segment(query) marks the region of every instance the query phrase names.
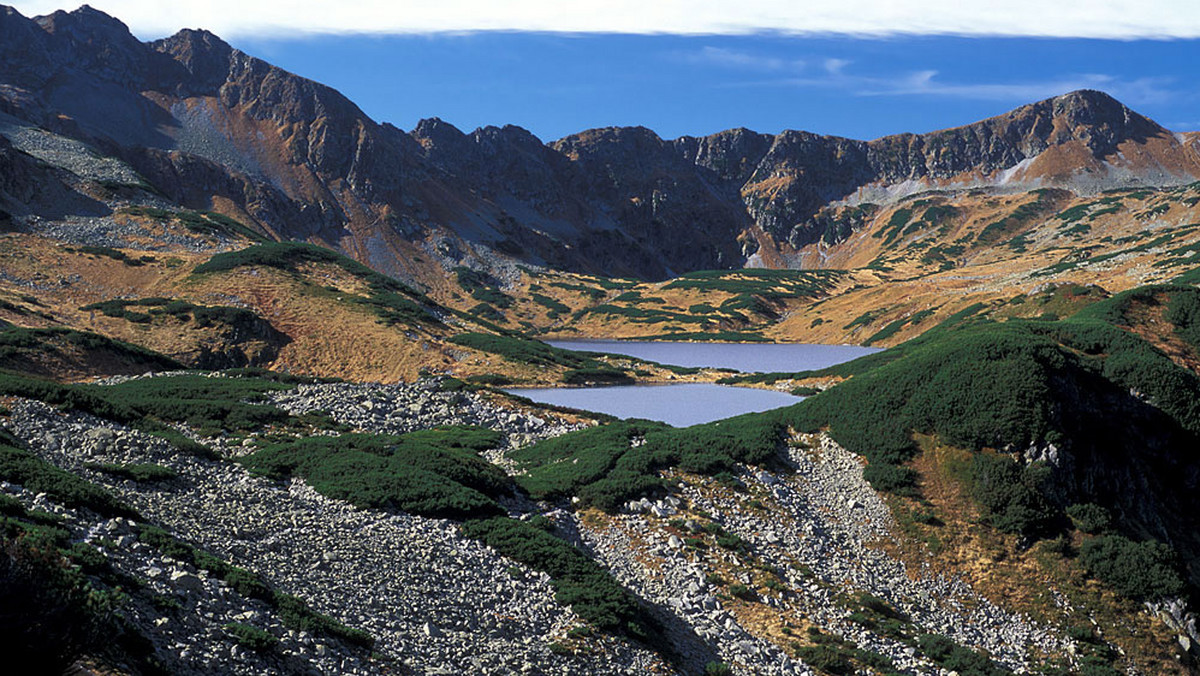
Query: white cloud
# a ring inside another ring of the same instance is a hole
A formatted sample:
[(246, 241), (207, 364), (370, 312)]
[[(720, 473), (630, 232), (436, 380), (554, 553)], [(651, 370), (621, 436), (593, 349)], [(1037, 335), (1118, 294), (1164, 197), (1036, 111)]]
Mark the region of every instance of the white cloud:
[(771, 87), (820, 88), (842, 91), (849, 96), (877, 97), (882, 96), (923, 96), (1011, 102), (1027, 102), (1049, 98), (1079, 89), (1095, 89), (1104, 91), (1129, 105), (1157, 104), (1178, 99), (1181, 93), (1173, 89), (1174, 79), (1161, 77), (1123, 78), (1111, 75), (1094, 73), (1068, 74), (1040, 79), (1003, 82), (955, 82), (941, 79), (939, 71), (931, 69), (886, 73), (876, 70), (870, 73), (850, 70), (851, 61), (834, 58), (822, 60), (823, 71), (801, 76), (748, 79), (725, 83), (719, 86), (738, 88)]
[[(227, 37), (339, 33), (383, 34), (504, 30), (578, 33), (685, 34), (740, 34), (770, 31), (792, 34), (832, 33), (862, 35), (930, 34), (1117, 38), (1200, 38), (1200, 3), (1193, 0), (1006, 0), (1000, 3), (987, 0), (754, 0), (614, 0), (586, 3), (563, 0), (405, 0), (167, 0), (89, 0), (93, 6), (120, 18), (141, 38), (167, 36), (182, 27), (205, 28)], [(62, 0), (8, 0), (28, 17), (62, 8)]]
[(846, 59), (834, 58), (826, 58), (823, 64), (824, 68), (829, 75), (837, 76), (841, 75), (846, 67), (848, 67), (852, 62)]
[(724, 48), (707, 46), (697, 51), (681, 54), (682, 60), (692, 63), (711, 64), (731, 68), (766, 71), (800, 71), (806, 66), (804, 60), (787, 59)]
[(957, 83), (938, 80), (938, 71), (927, 70), (910, 73), (901, 78), (850, 78), (839, 85), (855, 89), (855, 94), (866, 96), (889, 95), (920, 95), (983, 100), (1010, 101), (1035, 101), (1082, 89), (1095, 89), (1105, 91), (1128, 105), (1141, 105), (1163, 102), (1176, 96), (1169, 90), (1170, 80), (1163, 78), (1141, 78), (1129, 80), (1103, 74), (1077, 74), (1042, 80), (996, 83)]

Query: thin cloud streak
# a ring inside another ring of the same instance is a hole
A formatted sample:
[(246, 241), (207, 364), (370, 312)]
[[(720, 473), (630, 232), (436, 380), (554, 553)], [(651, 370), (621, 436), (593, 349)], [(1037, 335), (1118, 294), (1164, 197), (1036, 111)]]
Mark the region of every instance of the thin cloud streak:
[(812, 76), (749, 80), (721, 83), (724, 88), (770, 87), (816, 88), (840, 90), (851, 96), (872, 97), (895, 96), (924, 96), (989, 101), (1031, 101), (1049, 98), (1068, 92), (1083, 89), (1102, 90), (1130, 105), (1158, 104), (1179, 98), (1180, 92), (1171, 89), (1174, 79), (1161, 77), (1126, 79), (1106, 74), (1073, 74), (1045, 80), (1010, 82), (986, 82), (964, 83), (939, 80), (939, 71), (931, 69), (884, 75), (864, 75), (847, 72), (850, 61), (830, 58), (823, 61), (823, 72)]
[(712, 65), (728, 68), (763, 71), (802, 71), (807, 65), (804, 60), (779, 58), (730, 49), (708, 46), (697, 51), (679, 54), (677, 59), (688, 63)]
[[(609, 0), (603, 3), (577, 3), (558, 0), (440, 0), (436, 3), (383, 0), (220, 0), (89, 0), (90, 4), (127, 22), (136, 34), (144, 38), (162, 37), (184, 27), (208, 29), (226, 37), (293, 37), (317, 34), (406, 34), (490, 31), (706, 35), (739, 35), (769, 32), (788, 34), (1022, 36), (1121, 39), (1200, 38), (1200, 4), (1192, 0), (1100, 0), (1048, 3), (1043, 0), (1008, 0), (998, 3), (951, 0), (838, 0), (742, 0), (734, 4), (723, 0)], [(26, 17), (62, 9), (62, 0), (9, 0)]]

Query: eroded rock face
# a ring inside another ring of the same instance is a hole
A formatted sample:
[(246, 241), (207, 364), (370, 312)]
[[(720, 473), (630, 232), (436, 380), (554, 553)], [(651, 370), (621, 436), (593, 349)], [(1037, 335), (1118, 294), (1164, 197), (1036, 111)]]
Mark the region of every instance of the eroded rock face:
[(641, 127), (594, 129), (546, 143), (517, 126), (486, 127), (467, 134), (436, 118), (422, 121), (410, 134), (374, 121), (338, 92), (242, 53), (207, 31), (186, 30), (154, 43), (141, 43), (116, 19), (88, 7), (30, 20), (7, 8), (0, 17), (0, 109), (61, 134), (80, 138), (129, 162), (168, 198), (192, 210), (228, 204), (280, 239), (309, 239), (341, 248), (383, 269), (397, 269), (402, 247), (378, 242), (454, 239), (463, 255), (447, 264), (498, 256), (575, 271), (658, 279), (695, 269), (743, 267), (748, 255), (739, 242), (752, 227), (796, 248), (820, 240), (835, 243), (849, 234), (817, 217), (830, 203), (883, 203), (937, 187), (1066, 188), (1092, 191), (1116, 186), (1181, 184), (1200, 178), (1200, 153), (1190, 144), (1100, 92), (1080, 91), (1039, 102), (968, 126), (920, 135), (906, 134), (861, 141), (790, 130), (774, 136), (741, 129), (668, 141)]

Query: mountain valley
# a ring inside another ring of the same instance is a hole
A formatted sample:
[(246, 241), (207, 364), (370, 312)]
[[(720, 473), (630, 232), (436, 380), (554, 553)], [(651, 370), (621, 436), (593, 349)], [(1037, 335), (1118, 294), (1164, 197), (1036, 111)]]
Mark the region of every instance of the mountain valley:
[[(6, 651), (21, 673), (570, 674), (1188, 674), (1200, 671), (1195, 597), (1200, 578), (1200, 132), (1172, 132), (1099, 91), (1074, 91), (958, 128), (860, 141), (791, 130), (773, 135), (742, 129), (668, 140), (643, 127), (590, 129), (548, 143), (513, 125), (465, 132), (432, 117), (408, 132), (371, 119), (337, 91), (270, 65), (199, 29), (141, 43), (119, 20), (87, 6), (32, 19), (0, 6), (0, 622)], [(689, 382), (777, 389), (805, 397), (792, 406), (685, 428), (535, 404), (508, 388)], [(568, 338), (853, 344), (887, 349), (818, 371), (742, 373), (555, 348), (541, 341)]]

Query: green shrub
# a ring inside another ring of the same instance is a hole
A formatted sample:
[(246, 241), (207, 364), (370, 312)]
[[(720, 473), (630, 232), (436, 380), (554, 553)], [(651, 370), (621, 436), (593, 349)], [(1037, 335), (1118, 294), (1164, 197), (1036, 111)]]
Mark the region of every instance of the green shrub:
[(131, 266), (142, 266), (144, 261), (128, 257), (124, 252), (111, 247), (84, 245), (74, 250), (85, 254), (110, 258), (122, 262), (126, 265)]
[(232, 270), (244, 266), (259, 266), (294, 272), (298, 266), (307, 263), (332, 264), (367, 282), (372, 293), (358, 301), (370, 307), (384, 324), (391, 325), (399, 323), (441, 323), (429, 309), (437, 304), (403, 283), (379, 273), (360, 263), (335, 252), (312, 244), (292, 242), (269, 242), (239, 250), (218, 254), (194, 268), (193, 274), (206, 274)]
[(248, 649), (258, 652), (264, 652), (272, 649), (279, 643), (278, 639), (266, 631), (250, 625), (239, 623), (229, 623), (224, 626), (224, 630), (240, 645)]
[(63, 563), (56, 545), (19, 528), (15, 522), (4, 519), (4, 535), (0, 539), (0, 607), (6, 610), (0, 614), (0, 647), (8, 664), (21, 668), (36, 664), (39, 673), (52, 674), (66, 673), (71, 664), (81, 656), (101, 650), (117, 631), (111, 620), (115, 596), (92, 586), (81, 572)]
[(1093, 503), (1086, 503), (1082, 504), (1074, 504), (1067, 508), (1066, 513), (1081, 532), (1092, 534), (1098, 534), (1108, 529), (1111, 524), (1111, 517), (1107, 509)]
[(326, 635), (343, 640), (349, 643), (369, 649), (373, 647), (375, 638), (367, 632), (347, 626), (335, 619), (312, 610), (300, 598), (277, 592), (270, 599), (278, 611), (281, 622), (291, 629)]
[(1133, 599), (1151, 601), (1180, 595), (1185, 591), (1185, 585), (1176, 553), (1167, 545), (1154, 541), (1137, 542), (1120, 535), (1112, 534), (1088, 538), (1080, 548), (1079, 560), (1088, 572), (1112, 587), (1120, 594)]
[(67, 506), (77, 508), (85, 508), (106, 516), (136, 517), (136, 512), (105, 490), (53, 465), (30, 452), (9, 446), (0, 445), (0, 479), (23, 486), (34, 493), (46, 493), (50, 498)]
[(285, 385), (254, 379), (194, 376), (193, 375), (131, 380), (116, 385), (93, 390), (107, 398), (122, 402), (144, 416), (151, 416), (165, 421), (186, 423), (198, 428), (244, 431), (257, 430), (268, 425), (284, 422), (288, 417), (287, 413), (271, 405), (248, 403), (244, 400), (261, 398), (266, 392), (287, 389)]
[(535, 340), (507, 335), (496, 335), (480, 333), (461, 333), (448, 338), (450, 342), (470, 348), (499, 355), (512, 362), (535, 365), (550, 366), (556, 365), (571, 368), (594, 368), (600, 366), (598, 362), (582, 353), (556, 348)]
[(749, 601), (755, 599), (755, 592), (749, 587), (743, 584), (732, 584), (727, 587), (728, 593), (732, 596), (740, 599)]
[(500, 387), (513, 384), (514, 381), (509, 377), (500, 374), (488, 373), (469, 376), (467, 379), (468, 382), (483, 385)]
[(277, 478), (301, 476), (318, 492), (362, 507), (382, 509), (399, 509), (415, 514), (459, 519), (497, 514), (503, 512), (493, 499), (511, 490), (512, 484), (502, 471), (478, 457), (477, 452), (500, 444), (500, 434), (482, 428), (449, 427), (410, 433), (395, 437), (356, 434), (298, 439), (266, 447), (239, 460), (254, 472)]
[(498, 515), (492, 518), (467, 521), (462, 527), (463, 536), (478, 540), (505, 556), (550, 575), (559, 602), (569, 606), (588, 622), (605, 631), (625, 634), (650, 643), (659, 630), (657, 625), (630, 594), (610, 574), (591, 558), (561, 539), (526, 523)]
[(178, 472), (173, 469), (153, 464), (112, 464), (86, 463), (85, 467), (138, 482), (155, 482), (173, 479), (178, 476)]
[(962, 676), (1004, 676), (1012, 672), (982, 655), (960, 645), (945, 636), (925, 634), (918, 637), (917, 642), (922, 652), (929, 658), (944, 669), (956, 671)]
[(573, 385), (602, 385), (629, 384), (634, 382), (633, 378), (625, 371), (609, 367), (602, 366), (593, 368), (572, 369), (565, 372), (562, 378), (562, 383)]
[(706, 664), (704, 670), (704, 676), (731, 676), (732, 672), (732, 668), (725, 662), (711, 661)]
[(901, 495), (914, 495), (918, 476), (915, 470), (907, 467), (881, 463), (876, 464), (872, 463), (863, 469), (863, 478), (874, 488), (879, 491), (895, 493)]
[(970, 471), (970, 496), (984, 508), (984, 518), (991, 525), (1002, 531), (1030, 535), (1047, 534), (1053, 528), (1057, 511), (1044, 497), (1042, 485), (1048, 477), (1049, 468), (1034, 466), (1022, 467), (1010, 458), (984, 453), (973, 455)]
[(570, 312), (570, 307), (551, 297), (536, 293), (531, 293), (529, 297), (534, 302), (547, 308), (549, 317), (553, 318)]
[[(762, 415), (746, 415), (683, 429), (674, 429), (660, 423), (633, 420), (617, 422), (571, 433), (511, 452), (510, 457), (524, 465), (527, 474), (517, 479), (523, 487), (538, 498), (576, 495), (585, 503), (610, 511), (616, 510), (625, 502), (663, 486), (656, 472), (666, 467), (678, 467), (686, 471), (712, 475), (732, 469), (739, 463), (764, 464), (775, 458), (786, 428), (777, 421)], [(645, 443), (633, 445), (641, 437)]]
[(806, 664), (822, 673), (838, 676), (847, 676), (855, 673), (856, 668), (845, 653), (836, 646), (822, 644), (814, 646), (808, 646), (800, 648), (797, 653), (801, 660)]

